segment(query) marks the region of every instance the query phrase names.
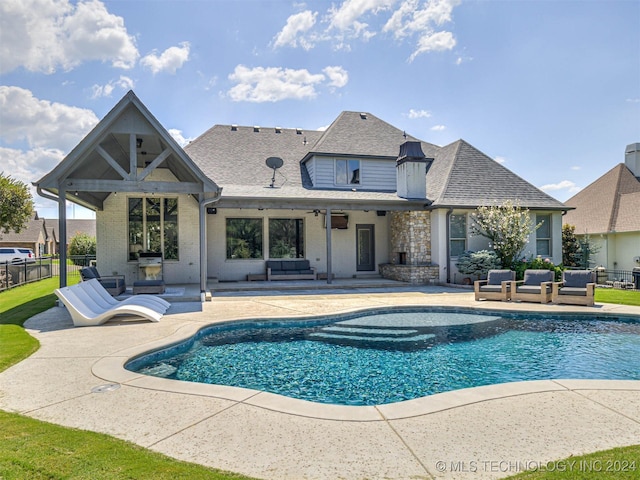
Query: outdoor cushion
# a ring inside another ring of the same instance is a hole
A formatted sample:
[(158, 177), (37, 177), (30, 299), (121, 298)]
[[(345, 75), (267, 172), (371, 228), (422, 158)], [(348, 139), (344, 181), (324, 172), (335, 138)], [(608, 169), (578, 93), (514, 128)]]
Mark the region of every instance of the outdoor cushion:
[(309, 261), (307, 260), (297, 260), (292, 263), (295, 263), (295, 269), (298, 270), (308, 270), (309, 268)]
[(297, 270), (296, 263), (298, 262), (292, 261), (283, 261), (282, 264), (282, 270), (287, 271)]
[(278, 271), (282, 270), (282, 262), (280, 261), (268, 260), (266, 263), (266, 267), (271, 269), (273, 271)]
[(559, 295), (565, 295), (586, 296), (587, 294), (587, 290), (585, 286), (585, 288), (577, 287), (561, 287), (558, 291)]
[(539, 287), (541, 283), (546, 282), (553, 282), (554, 278), (554, 272), (547, 270), (525, 270), (524, 277), (523, 285), (527, 286), (531, 285), (532, 286), (534, 285)]
[(81, 276), (83, 280), (93, 279), (95, 278), (99, 279), (100, 277), (99, 273), (95, 267), (85, 267), (81, 269)]
[(577, 271), (563, 271), (563, 283), (564, 287), (572, 287), (585, 289), (588, 283), (594, 283), (594, 272), (586, 270), (581, 270)]
[[(537, 294), (541, 293), (541, 288), (540, 284), (536, 285), (523, 285), (519, 286), (516, 288), (516, 292), (519, 293)], [(547, 293), (551, 293), (551, 286), (549, 285), (548, 284), (546, 289)]]
[[(483, 285), (479, 288), (481, 292), (486, 292), (501, 293), (502, 291), (502, 286), (500, 285)], [(509, 288), (509, 286), (506, 287)]]
[(489, 270), (487, 277), (487, 286), (495, 285), (500, 286), (502, 281), (508, 281), (515, 280), (515, 272), (508, 270)]

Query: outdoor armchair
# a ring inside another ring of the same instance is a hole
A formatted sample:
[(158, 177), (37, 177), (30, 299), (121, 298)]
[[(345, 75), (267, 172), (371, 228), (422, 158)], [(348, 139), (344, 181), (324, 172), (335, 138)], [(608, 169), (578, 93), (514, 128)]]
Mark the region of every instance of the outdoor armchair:
[(549, 270), (538, 270), (532, 269), (524, 271), (524, 279), (520, 281), (515, 281), (511, 282), (511, 300), (531, 302), (548, 303), (552, 300), (552, 284), (554, 280), (554, 272)]
[(478, 280), (474, 282), (474, 286), (475, 300), (478, 301), (482, 299), (491, 300), (497, 300), (506, 301), (510, 300), (511, 286), (511, 282), (515, 280), (515, 271), (507, 270), (489, 270), (486, 280)]
[(594, 306), (595, 280), (595, 272), (588, 270), (567, 270), (562, 272), (562, 282), (553, 282), (552, 295), (552, 299), (553, 303), (569, 304), (590, 306)]
[(126, 289), (125, 276), (123, 275), (106, 276), (102, 277), (94, 266), (82, 268), (80, 272), (82, 280), (84, 281), (95, 278), (112, 296), (116, 296), (125, 292)]

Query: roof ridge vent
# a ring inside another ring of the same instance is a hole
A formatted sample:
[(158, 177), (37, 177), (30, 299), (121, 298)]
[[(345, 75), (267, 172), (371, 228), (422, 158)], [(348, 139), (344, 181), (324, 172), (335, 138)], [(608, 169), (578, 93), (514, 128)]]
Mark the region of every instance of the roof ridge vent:
[(296, 134), (301, 135), (302, 133), (302, 129), (300, 128), (296, 128)]
[(275, 127), (275, 133), (277, 134), (282, 133), (282, 128), (280, 127)]
[(260, 132), (260, 126), (254, 126), (253, 129), (254, 132)]
[(367, 114), (368, 113), (362, 112), (359, 114), (361, 119), (366, 120), (367, 118)]
[(237, 131), (238, 127), (238, 125), (236, 124), (232, 124), (231, 127), (231, 131)]

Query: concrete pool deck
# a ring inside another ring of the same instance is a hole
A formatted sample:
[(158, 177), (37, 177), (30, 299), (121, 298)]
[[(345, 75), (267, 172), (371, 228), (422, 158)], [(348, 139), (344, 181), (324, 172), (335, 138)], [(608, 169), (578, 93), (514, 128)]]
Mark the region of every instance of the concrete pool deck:
[(448, 392), (406, 402), (372, 407), (346, 407), (315, 404), (246, 389), (172, 381), (135, 374), (121, 368), (127, 358), (173, 339), (187, 337), (206, 324), (236, 319), (304, 316), (346, 312), (365, 308), (412, 305), (434, 305), (529, 311), (605, 313), (640, 316), (640, 307), (599, 304), (594, 308), (521, 303), (475, 302), (471, 292), (441, 287), (406, 287), (298, 292), (220, 293), (207, 303), (175, 302), (160, 323), (115, 321), (96, 327), (74, 328), (65, 309), (56, 307), (27, 321), (25, 327), (42, 345), (34, 355), (0, 374), (0, 408), (61, 425), (106, 433), (176, 458), (264, 479), (366, 479), (501, 478), (529, 468), (581, 469), (589, 466), (552, 461), (618, 446), (640, 444), (640, 381), (547, 380), (496, 385)]

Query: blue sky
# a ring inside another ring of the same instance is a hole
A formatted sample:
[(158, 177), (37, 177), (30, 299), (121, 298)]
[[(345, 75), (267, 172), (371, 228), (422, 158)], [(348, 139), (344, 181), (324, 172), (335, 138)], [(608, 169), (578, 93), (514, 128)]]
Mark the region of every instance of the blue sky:
[[(443, 146), (461, 138), (563, 202), (623, 160), (625, 145), (640, 141), (640, 1), (575, 1), (362, 0), (298, 2), (267, 0), (122, 0), (116, 1), (0, 0), (0, 171), (31, 184), (52, 169), (130, 88), (183, 146), (215, 124), (259, 125), (318, 129), (326, 127), (344, 110), (367, 111), (425, 141)], [(55, 204), (33, 194), (40, 216), (57, 217)], [(78, 207), (69, 213), (78, 218), (92, 216)]]

